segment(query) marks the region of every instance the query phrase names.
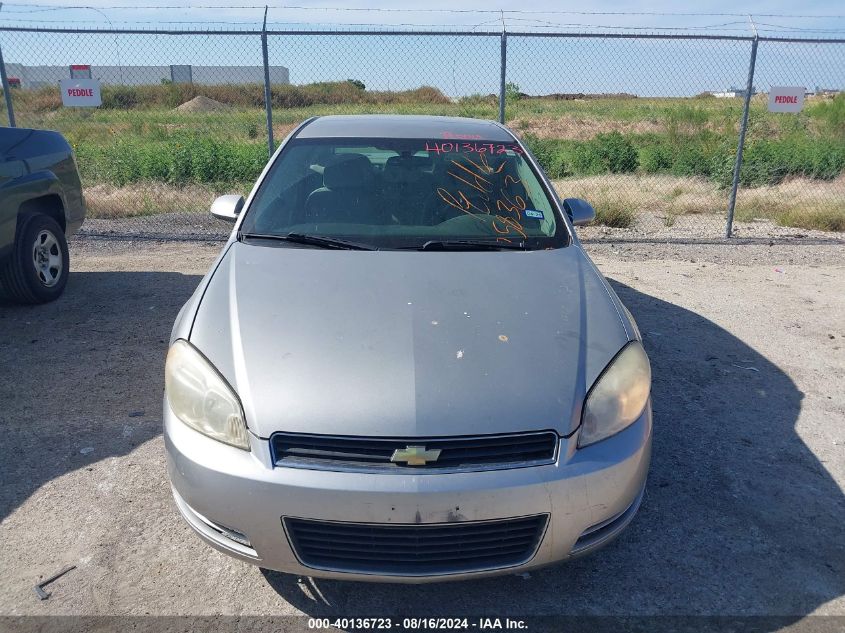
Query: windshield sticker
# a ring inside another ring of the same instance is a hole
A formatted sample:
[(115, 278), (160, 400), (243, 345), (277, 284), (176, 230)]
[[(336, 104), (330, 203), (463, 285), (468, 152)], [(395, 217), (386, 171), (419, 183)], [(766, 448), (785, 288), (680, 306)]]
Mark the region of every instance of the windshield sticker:
[(544, 218), (544, 214), (542, 211), (530, 209), (524, 210), (524, 215), (529, 218), (533, 218), (543, 220)]
[(427, 152), (433, 152), (437, 154), (446, 153), (467, 153), (490, 154), (502, 154), (513, 153), (521, 155), (523, 154), (522, 148), (517, 144), (513, 144), (466, 142), (454, 142), (426, 141), (423, 149)]

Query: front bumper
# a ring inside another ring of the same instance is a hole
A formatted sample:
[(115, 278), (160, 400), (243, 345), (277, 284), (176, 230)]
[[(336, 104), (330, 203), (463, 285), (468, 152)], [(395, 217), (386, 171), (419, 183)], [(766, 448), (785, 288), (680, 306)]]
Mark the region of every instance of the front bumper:
[[(185, 519), (205, 541), (220, 551), (266, 568), (307, 576), (369, 581), (418, 582), (481, 577), (494, 574), (519, 572), (586, 554), (612, 540), (632, 520), (641, 500), (650, 459), (652, 424), (650, 403), (639, 420), (614, 437), (576, 451), (575, 437), (562, 441), (557, 464), (507, 470), (442, 474), (376, 475), (369, 473), (323, 471), (272, 467), (268, 441), (253, 436), (251, 453), (209, 439), (176, 420), (165, 401), (164, 431), (169, 473), (177, 506)], [(387, 524), (426, 524), (499, 519), (548, 513), (549, 518), (545, 533), (532, 557), (517, 566), (451, 574), (417, 575), (381, 575), (308, 568), (299, 561), (286, 536), (281, 518), (286, 516), (332, 521)]]

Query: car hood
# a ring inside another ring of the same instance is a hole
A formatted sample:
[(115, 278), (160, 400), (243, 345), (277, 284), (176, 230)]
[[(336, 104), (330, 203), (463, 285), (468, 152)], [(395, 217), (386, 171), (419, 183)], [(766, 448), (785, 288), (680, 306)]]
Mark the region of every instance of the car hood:
[(233, 243), (208, 282), (190, 333), (190, 341), (206, 355), (239, 394), (250, 431), (264, 438), (276, 431), (372, 436), (423, 437), (554, 429), (565, 435), (577, 428), (583, 399), (590, 385), (629, 338), (606, 284), (578, 246), (542, 251), (447, 252), (351, 251)]

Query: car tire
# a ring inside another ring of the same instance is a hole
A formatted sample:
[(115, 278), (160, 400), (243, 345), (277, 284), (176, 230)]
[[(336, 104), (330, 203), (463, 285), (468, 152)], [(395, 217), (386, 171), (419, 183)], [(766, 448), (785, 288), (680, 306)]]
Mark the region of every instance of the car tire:
[(19, 216), (15, 240), (11, 256), (5, 265), (0, 270), (0, 282), (11, 299), (19, 303), (34, 304), (52, 301), (61, 296), (67, 281), (69, 270), (69, 254), (64, 232), (56, 221), (47, 215), (36, 213), (24, 213)]

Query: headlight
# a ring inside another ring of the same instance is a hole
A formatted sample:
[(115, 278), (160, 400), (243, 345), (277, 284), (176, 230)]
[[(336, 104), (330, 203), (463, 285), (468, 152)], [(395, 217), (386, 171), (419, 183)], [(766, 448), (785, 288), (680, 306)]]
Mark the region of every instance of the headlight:
[(249, 450), (249, 444), (244, 416), (239, 400), (231, 388), (213, 366), (188, 342), (180, 339), (173, 344), (167, 354), (165, 370), (165, 389), (169, 406), (179, 420), (198, 431), (216, 440), (244, 449)]
[(635, 341), (627, 345), (614, 359), (595, 383), (589, 393), (584, 408), (578, 446), (584, 447), (616, 434), (634, 422), (642, 413), (650, 395), (651, 375), (649, 360), (641, 344)]

